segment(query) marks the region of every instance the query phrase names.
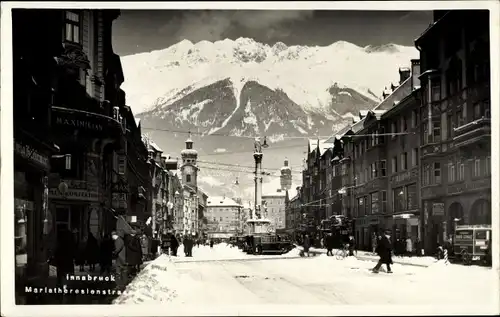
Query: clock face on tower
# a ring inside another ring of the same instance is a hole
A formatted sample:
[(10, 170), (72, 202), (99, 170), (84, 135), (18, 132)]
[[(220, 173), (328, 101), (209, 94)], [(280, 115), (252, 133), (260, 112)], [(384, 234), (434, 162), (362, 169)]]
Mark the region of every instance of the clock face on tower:
[(193, 171), (193, 167), (188, 165), (188, 166), (185, 167), (184, 170), (186, 174), (192, 174), (194, 170)]

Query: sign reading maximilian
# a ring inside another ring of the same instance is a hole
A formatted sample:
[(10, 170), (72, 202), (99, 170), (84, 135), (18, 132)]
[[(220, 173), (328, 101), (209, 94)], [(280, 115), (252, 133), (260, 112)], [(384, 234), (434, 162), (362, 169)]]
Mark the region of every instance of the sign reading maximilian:
[(102, 124), (96, 123), (89, 120), (80, 119), (72, 118), (67, 118), (59, 116), (57, 116), (55, 122), (57, 125), (70, 127), (79, 129), (83, 129), (95, 131), (101, 131), (104, 129), (103, 128)]

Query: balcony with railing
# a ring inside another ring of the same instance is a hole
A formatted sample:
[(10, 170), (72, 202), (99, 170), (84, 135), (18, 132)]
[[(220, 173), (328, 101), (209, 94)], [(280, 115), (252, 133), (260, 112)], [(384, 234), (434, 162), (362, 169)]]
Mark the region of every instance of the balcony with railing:
[(468, 146), (473, 144), (482, 143), (491, 143), (491, 119), (489, 118), (483, 117), (473, 121), (460, 126), (454, 129), (455, 135), (453, 139), (454, 146), (458, 148)]

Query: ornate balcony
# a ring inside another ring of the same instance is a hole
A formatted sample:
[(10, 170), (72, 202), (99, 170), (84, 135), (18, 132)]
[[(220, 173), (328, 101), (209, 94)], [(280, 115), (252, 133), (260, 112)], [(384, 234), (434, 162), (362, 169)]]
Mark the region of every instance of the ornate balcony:
[(454, 140), (454, 147), (458, 148), (476, 144), (479, 143), (485, 143), (490, 144), (491, 140), (491, 119), (483, 117), (458, 127), (454, 129), (455, 135)]

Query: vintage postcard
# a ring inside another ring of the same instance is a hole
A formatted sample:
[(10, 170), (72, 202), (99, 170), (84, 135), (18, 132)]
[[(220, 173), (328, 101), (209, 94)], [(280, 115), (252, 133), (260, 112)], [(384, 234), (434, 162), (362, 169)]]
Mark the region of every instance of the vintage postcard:
[(186, 2), (2, 3), (2, 169), (2, 316), (117, 315), (340, 315), (499, 314), (498, 204), (494, 204), (498, 189), (498, 154), (491, 145), (498, 141), (498, 90), (499, 4), (493, 1), (365, 2), (344, 1), (336, 2)]

